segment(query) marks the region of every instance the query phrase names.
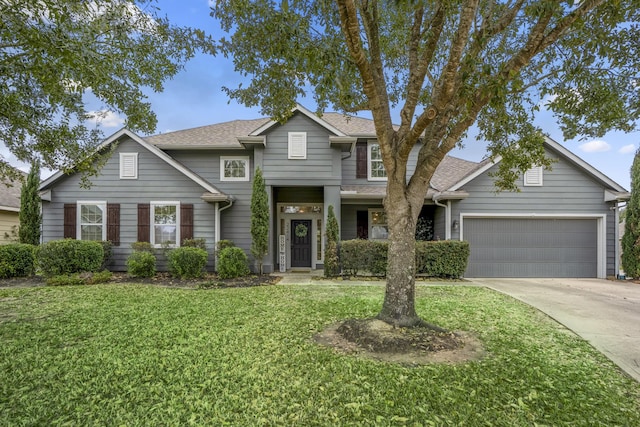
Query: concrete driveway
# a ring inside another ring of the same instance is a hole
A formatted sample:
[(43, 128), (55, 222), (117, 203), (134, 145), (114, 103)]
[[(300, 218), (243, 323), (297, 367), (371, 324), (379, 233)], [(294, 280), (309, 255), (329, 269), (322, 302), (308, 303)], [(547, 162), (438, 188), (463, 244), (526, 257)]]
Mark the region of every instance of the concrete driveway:
[(640, 383), (640, 285), (621, 281), (611, 281), (596, 279), (469, 279), (475, 283), (498, 291), (514, 297), (540, 310), (582, 337)]

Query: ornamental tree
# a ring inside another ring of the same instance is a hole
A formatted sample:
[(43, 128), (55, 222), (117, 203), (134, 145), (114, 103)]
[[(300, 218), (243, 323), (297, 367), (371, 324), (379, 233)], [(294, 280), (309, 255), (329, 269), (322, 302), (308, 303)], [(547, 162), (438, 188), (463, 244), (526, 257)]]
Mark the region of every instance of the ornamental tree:
[(40, 179), (40, 167), (37, 162), (31, 165), (31, 169), (21, 190), (21, 202), (19, 216), (19, 229), (18, 234), (20, 243), (38, 245), (40, 240), (42, 217), (40, 209), (40, 199), (38, 190)]
[[(39, 159), (42, 166), (51, 169), (65, 169), (70, 168), (90, 170), (92, 162), (79, 163), (102, 139), (101, 127), (88, 123), (87, 118), (96, 121), (111, 113), (126, 115), (125, 126), (135, 131), (150, 133), (156, 128), (156, 118), (142, 90), (148, 88), (156, 92), (163, 90), (163, 81), (175, 75), (198, 49), (211, 52), (211, 40), (200, 30), (173, 26), (164, 18), (158, 17), (154, 1), (120, 0), (45, 0), (33, 1), (5, 0), (0, 2), (0, 65), (0, 140), (21, 161), (28, 163)], [(89, 111), (85, 101), (93, 98), (104, 109), (96, 112)], [(0, 157), (0, 175), (11, 173), (6, 162)]]
[[(237, 70), (251, 78), (250, 85), (226, 89), (229, 96), (247, 105), (260, 105), (264, 113), (281, 120), (287, 119), (298, 98), (312, 92), (320, 113), (329, 106), (346, 113), (371, 112), (388, 180), (384, 204), (389, 227), (389, 259), (386, 292), (379, 318), (392, 324), (410, 326), (424, 323), (415, 311), (415, 232), (416, 224), (432, 175), (446, 154), (459, 143), (473, 123), (479, 127), (479, 137), (487, 142), (490, 157), (501, 157), (495, 182), (499, 189), (516, 189), (514, 178), (534, 164), (547, 166), (551, 163), (544, 155), (542, 131), (533, 124), (534, 113), (544, 104), (555, 114), (566, 138), (601, 136), (609, 130), (632, 131), (640, 114), (640, 92), (637, 84), (640, 71), (640, 1), (636, 0), (455, 0), (451, 1), (301, 0), (281, 2), (222, 0), (213, 5), (212, 14), (230, 35), (219, 41), (221, 52), (232, 57)], [(407, 171), (407, 161), (414, 146), (420, 146), (415, 170)]]
[(252, 241), (250, 250), (257, 264), (259, 274), (263, 274), (263, 257), (267, 254), (268, 250), (269, 214), (268, 197), (261, 169), (257, 168), (254, 175), (251, 202), (251, 224), (250, 229)]
[(635, 154), (634, 161), (631, 168), (631, 196), (627, 204), (625, 211), (625, 225), (624, 234), (622, 238), (622, 267), (626, 275), (635, 278), (640, 278), (640, 151)]

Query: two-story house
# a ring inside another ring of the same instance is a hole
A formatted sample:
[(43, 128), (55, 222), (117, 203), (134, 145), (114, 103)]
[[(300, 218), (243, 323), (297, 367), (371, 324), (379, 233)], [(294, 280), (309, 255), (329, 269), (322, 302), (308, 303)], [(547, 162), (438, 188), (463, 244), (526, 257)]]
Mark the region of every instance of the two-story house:
[[(113, 270), (126, 270), (125, 262), (135, 241), (147, 241), (156, 246), (179, 245), (186, 238), (204, 238), (212, 255), (207, 268), (215, 268), (213, 252), (217, 240), (231, 240), (249, 254), (252, 180), (256, 167), (262, 169), (270, 202), (270, 250), (264, 261), (264, 271), (323, 268), (324, 235), (328, 208), (331, 204), (339, 221), (341, 239), (386, 239), (387, 227), (382, 202), (385, 192), (386, 179), (372, 120), (326, 112), (321, 118), (299, 105), (284, 125), (269, 119), (239, 120), (141, 138), (124, 128), (105, 140), (101, 148), (112, 147), (112, 154), (89, 189), (80, 186), (80, 175), (57, 173), (41, 183), (44, 241), (66, 238), (108, 240), (114, 244)], [(500, 160), (476, 163), (448, 156), (437, 169), (426, 197), (421, 215), (432, 227), (432, 239), (464, 239), (471, 243), (471, 257), (466, 277), (604, 277), (617, 274), (617, 203), (629, 197), (626, 190), (553, 140), (546, 139), (547, 155), (556, 160), (552, 171), (534, 167), (520, 178), (520, 193), (496, 193), (490, 173)]]

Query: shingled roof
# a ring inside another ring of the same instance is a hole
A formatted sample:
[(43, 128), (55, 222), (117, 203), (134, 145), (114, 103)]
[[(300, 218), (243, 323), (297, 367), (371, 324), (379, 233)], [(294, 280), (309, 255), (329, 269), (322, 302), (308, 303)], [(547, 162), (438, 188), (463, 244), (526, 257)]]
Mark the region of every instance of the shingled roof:
[(11, 181), (5, 178), (5, 179), (0, 180), (0, 210), (5, 210), (18, 211), (20, 208), (21, 200), (21, 194), (22, 182), (15, 180), (16, 181)]

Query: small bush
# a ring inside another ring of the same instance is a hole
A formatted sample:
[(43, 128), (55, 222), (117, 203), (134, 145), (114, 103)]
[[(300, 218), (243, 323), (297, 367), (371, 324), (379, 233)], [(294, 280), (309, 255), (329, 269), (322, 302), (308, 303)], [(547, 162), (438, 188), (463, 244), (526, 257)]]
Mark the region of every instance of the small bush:
[(101, 269), (105, 269), (110, 265), (112, 253), (112, 249), (113, 245), (110, 241), (100, 241), (101, 245), (102, 245), (104, 254), (103, 257), (102, 266), (101, 264)]
[(126, 260), (128, 274), (133, 277), (153, 277), (156, 273), (156, 256), (150, 252), (142, 251), (134, 251)]
[(94, 241), (86, 241), (70, 239), (66, 239), (47, 242), (36, 248), (36, 265), (38, 270), (48, 277), (59, 275), (70, 274), (84, 272), (95, 272), (100, 270), (102, 266), (104, 258), (104, 251), (101, 243)]
[(135, 242), (131, 244), (132, 249), (135, 251), (140, 252), (144, 252), (153, 253), (154, 249), (150, 242)]
[(248, 257), (242, 249), (237, 247), (227, 247), (218, 253), (218, 263), (217, 270), (219, 277), (223, 279), (234, 278), (248, 275), (250, 272), (248, 265)]
[(218, 254), (223, 250), (227, 248), (235, 247), (235, 245), (233, 241), (229, 240), (221, 240), (217, 242), (216, 247), (216, 253), (218, 253)]
[(0, 245), (0, 278), (23, 277), (32, 275), (34, 271), (35, 259), (35, 246), (29, 244), (13, 243), (12, 244)]
[(172, 250), (168, 253), (169, 271), (173, 276), (180, 278), (194, 278), (201, 277), (207, 260), (207, 253), (205, 250), (195, 247), (181, 247)]
[(107, 270), (93, 273), (89, 272), (70, 274), (58, 275), (51, 277), (46, 280), (47, 285), (54, 286), (68, 286), (89, 285), (109, 282), (112, 278), (113, 274)]
[(470, 250), (469, 243), (465, 241), (446, 240), (448, 241), (441, 241), (418, 242), (416, 246), (416, 263), (417, 273), (423, 275), (430, 277), (457, 278), (462, 277), (467, 267)]
[(203, 238), (194, 238), (192, 239), (184, 239), (181, 245), (183, 247), (193, 247), (201, 249), (206, 251), (206, 240)]

